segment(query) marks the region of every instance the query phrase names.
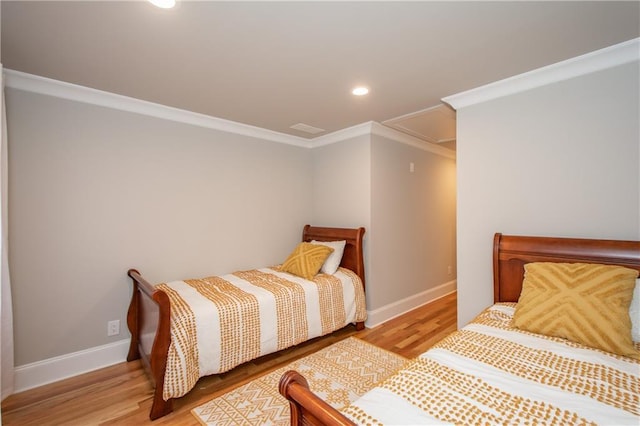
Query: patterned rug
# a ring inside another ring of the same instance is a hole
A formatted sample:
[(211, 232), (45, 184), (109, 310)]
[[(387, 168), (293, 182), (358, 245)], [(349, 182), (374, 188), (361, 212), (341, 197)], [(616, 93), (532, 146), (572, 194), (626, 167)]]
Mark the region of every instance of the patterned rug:
[(307, 379), (312, 390), (335, 408), (340, 409), (349, 404), (377, 384), (401, 368), (408, 360), (400, 356), (365, 342), (355, 337), (350, 337), (252, 381), (192, 410), (192, 414), (204, 425), (289, 425), (289, 408), (287, 400), (278, 393), (278, 383), (283, 373), (292, 369), (298, 371)]

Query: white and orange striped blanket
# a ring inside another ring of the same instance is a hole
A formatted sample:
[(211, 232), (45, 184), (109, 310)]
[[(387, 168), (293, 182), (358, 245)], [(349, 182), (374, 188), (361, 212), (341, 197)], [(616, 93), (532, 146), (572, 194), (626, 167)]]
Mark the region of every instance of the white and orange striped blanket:
[(319, 274), (311, 281), (280, 271), (275, 267), (239, 272), (222, 276), (158, 284), (157, 288), (166, 292), (171, 302), (171, 342), (168, 355), (163, 392), (164, 399), (181, 397), (191, 390), (200, 377), (225, 372), (240, 364), (337, 330), (352, 322), (364, 321), (366, 317), (364, 293), (361, 279), (353, 272), (342, 267), (333, 275)]
[(640, 361), (590, 348), (558, 338), (544, 336), (517, 330), (510, 326), (515, 304), (496, 304), (479, 315), (473, 322), (448, 337), (415, 359), (407, 366), (341, 411), (356, 423), (373, 425), (384, 424), (508, 424), (581, 425), (592, 424), (611, 425), (640, 425)]

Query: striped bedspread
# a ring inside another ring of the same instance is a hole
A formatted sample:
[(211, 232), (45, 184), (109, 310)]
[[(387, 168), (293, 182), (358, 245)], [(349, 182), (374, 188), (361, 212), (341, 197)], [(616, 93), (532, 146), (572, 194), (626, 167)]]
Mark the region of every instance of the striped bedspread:
[(341, 411), (358, 424), (526, 424), (565, 425), (569, 424), (640, 425), (640, 362), (629, 358), (610, 354), (556, 338), (549, 338), (511, 328), (510, 323), (516, 304), (497, 304), (481, 313), (473, 322), (445, 339), (417, 358), (407, 367)]
[(318, 274), (312, 282), (280, 271), (275, 267), (239, 272), (218, 277), (170, 282), (156, 286), (168, 294), (171, 304), (171, 343), (169, 348), (163, 393), (164, 399), (181, 397), (191, 390), (200, 377), (225, 372), (240, 364), (337, 330), (352, 322), (364, 321), (366, 317), (364, 293), (361, 279), (353, 272), (341, 267), (335, 275)]

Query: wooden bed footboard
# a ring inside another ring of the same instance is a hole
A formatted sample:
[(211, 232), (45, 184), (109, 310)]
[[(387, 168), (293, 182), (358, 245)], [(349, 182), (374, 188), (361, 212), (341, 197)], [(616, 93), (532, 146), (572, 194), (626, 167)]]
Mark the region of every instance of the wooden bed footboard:
[(319, 425), (355, 426), (355, 424), (311, 391), (307, 381), (301, 374), (293, 370), (288, 370), (281, 378), (279, 382), (279, 392), (289, 401), (292, 426), (303, 425)]
[(164, 380), (168, 351), (170, 343), (170, 302), (166, 293), (158, 290), (141, 276), (138, 270), (130, 269), (127, 274), (133, 279), (133, 293), (127, 316), (127, 322), (131, 335), (131, 341), (127, 361), (140, 359), (146, 371), (153, 381), (154, 391), (153, 401), (149, 417), (154, 420), (172, 412), (173, 408), (172, 399), (165, 401), (163, 397)]

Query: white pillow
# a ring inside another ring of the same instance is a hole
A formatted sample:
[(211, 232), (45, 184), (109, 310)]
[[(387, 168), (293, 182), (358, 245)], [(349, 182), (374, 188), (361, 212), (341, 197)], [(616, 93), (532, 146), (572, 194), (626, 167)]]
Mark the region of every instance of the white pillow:
[(632, 328), (631, 333), (633, 342), (640, 342), (640, 278), (636, 280), (636, 284), (634, 290), (632, 299), (629, 310), (629, 314), (632, 324)]
[(333, 248), (334, 250), (325, 261), (321, 268), (321, 272), (327, 274), (333, 275), (337, 271), (342, 259), (344, 250), (346, 244), (346, 240), (338, 241), (320, 241), (312, 240), (311, 243), (314, 244), (324, 245)]

